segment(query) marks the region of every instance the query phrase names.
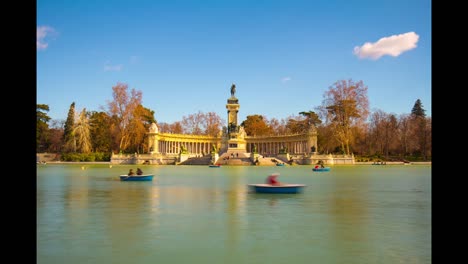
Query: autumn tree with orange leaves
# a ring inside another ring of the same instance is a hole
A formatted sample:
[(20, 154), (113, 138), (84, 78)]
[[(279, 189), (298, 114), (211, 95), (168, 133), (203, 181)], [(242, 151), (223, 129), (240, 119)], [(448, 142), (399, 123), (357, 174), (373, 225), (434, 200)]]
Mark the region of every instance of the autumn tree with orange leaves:
[(138, 105), (135, 109), (133, 113), (133, 118), (130, 122), (128, 132), (129, 130), (129, 137), (130, 139), (128, 147), (127, 146), (126, 151), (131, 153), (135, 152), (142, 153), (149, 152), (149, 145), (147, 147), (146, 134), (152, 122), (156, 123), (154, 116), (154, 111), (144, 107), (142, 105)]
[(198, 113), (189, 115), (188, 116), (184, 116), (181, 122), (181, 125), (184, 129), (184, 133), (196, 135), (197, 134), (215, 136), (217, 136), (222, 130), (223, 119), (218, 115), (214, 112), (204, 113), (200, 111)]
[(324, 94), (324, 98), (322, 104), (319, 108), (326, 121), (332, 128), (334, 135), (341, 145), (342, 150), (344, 154), (350, 154), (350, 144), (353, 139), (353, 127), (358, 126), (363, 124), (369, 114), (369, 103), (367, 93), (368, 87), (364, 85), (363, 81), (354, 82), (354, 81), (350, 79), (348, 80), (340, 80), (334, 83)]
[(241, 124), (244, 128), (247, 135), (252, 136), (262, 136), (274, 134), (270, 126), (269, 128), (267, 121), (268, 121), (264, 116), (260, 115), (256, 114), (258, 115), (247, 115), (246, 120), (241, 123)]
[(108, 112), (109, 116), (113, 117), (116, 127), (116, 139), (118, 140), (119, 150), (122, 151), (126, 150), (130, 145), (132, 138), (132, 127), (131, 125), (134, 118), (136, 108), (141, 104), (142, 98), (142, 92), (131, 88), (130, 94), (128, 90), (128, 85), (123, 83), (116, 83), (118, 84), (112, 87), (113, 93), (113, 101), (108, 102)]

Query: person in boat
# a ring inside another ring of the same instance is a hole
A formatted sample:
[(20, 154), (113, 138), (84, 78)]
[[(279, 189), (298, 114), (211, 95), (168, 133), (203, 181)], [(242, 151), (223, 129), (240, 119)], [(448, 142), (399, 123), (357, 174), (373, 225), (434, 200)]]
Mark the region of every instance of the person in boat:
[(134, 173), (133, 169), (130, 169), (128, 175), (128, 176), (135, 175), (135, 171)]
[(279, 175), (279, 173), (274, 173), (270, 175), (266, 178), (266, 183), (272, 185), (281, 185), (281, 182), (278, 181), (277, 178)]
[(137, 168), (137, 175), (142, 175), (143, 173), (143, 171), (139, 168)]
[[(319, 160), (317, 164), (318, 165), (320, 165), (320, 169), (321, 168), (325, 168), (323, 160)], [(318, 168), (319, 166), (315, 166), (315, 168)]]

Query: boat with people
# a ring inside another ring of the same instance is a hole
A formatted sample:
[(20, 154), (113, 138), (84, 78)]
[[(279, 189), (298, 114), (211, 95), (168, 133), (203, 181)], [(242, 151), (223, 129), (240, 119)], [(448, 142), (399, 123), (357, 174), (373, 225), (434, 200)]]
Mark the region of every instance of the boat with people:
[(212, 164), (208, 166), (211, 168), (218, 168), (222, 166), (219, 164)]
[(253, 191), (257, 193), (300, 193), (306, 185), (304, 184), (287, 184), (273, 185), (264, 183), (262, 184), (248, 184), (249, 188)]
[(154, 176), (153, 174), (144, 174), (142, 175), (120, 175), (120, 180), (123, 181), (152, 181)]
[(278, 163), (280, 162), (276, 163), (276, 166), (285, 166), (285, 164), (283, 163)]
[(320, 172), (323, 171), (330, 171), (331, 168), (329, 167), (317, 167), (317, 166), (311, 169), (314, 171)]
[(248, 184), (248, 187), (253, 191), (257, 193), (298, 193), (302, 191), (303, 187), (305, 187), (305, 184), (293, 184), (283, 183), (277, 180), (277, 178), (280, 174), (277, 172), (271, 174), (266, 178), (265, 183), (261, 184)]

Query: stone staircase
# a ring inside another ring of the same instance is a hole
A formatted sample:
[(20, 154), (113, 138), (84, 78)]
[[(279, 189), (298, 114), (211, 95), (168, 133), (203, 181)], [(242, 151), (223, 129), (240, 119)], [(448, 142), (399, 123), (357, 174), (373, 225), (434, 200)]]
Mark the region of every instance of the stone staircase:
[(236, 152), (230, 151), (232, 152), (228, 152), (221, 154), (216, 163), (216, 164), (227, 165), (231, 165), (248, 166), (253, 165), (252, 161), (250, 159), (250, 154), (248, 154), (244, 152)]
[(205, 155), (207, 156), (199, 157), (193, 157), (189, 158), (183, 162), (177, 164), (180, 165), (210, 165), (211, 163), (211, 156), (209, 155)]
[(247, 166), (251, 166), (252, 164), (252, 163), (249, 158), (231, 158), (231, 159), (218, 162), (220, 163), (218, 164), (227, 165), (232, 165)]
[[(240, 166), (256, 165), (251, 161), (250, 157), (250, 153), (238, 152), (226, 152), (221, 155), (217, 161), (216, 164), (227, 165), (242, 165)], [(285, 163), (285, 166), (290, 166), (288, 163), (276, 157), (259, 157), (258, 160), (259, 161), (258, 166), (276, 166), (276, 162)]]
[[(231, 152), (233, 151), (221, 154), (216, 163), (216, 164), (232, 166), (250, 166), (255, 165), (250, 159), (250, 153), (240, 152)], [(211, 165), (211, 155), (206, 155), (202, 157), (192, 157), (183, 162), (177, 164), (179, 165)], [(291, 166), (287, 162), (282, 160), (277, 157), (259, 157), (258, 160), (259, 161), (258, 166), (276, 166), (276, 162), (285, 163), (285, 166)]]
[[(274, 160), (282, 162), (276, 158), (271, 157), (267, 157), (265, 158), (260, 158), (258, 159), (259, 163), (258, 165), (261, 166), (276, 166), (276, 162), (272, 161)], [(285, 164), (285, 166), (290, 166), (286, 164)]]

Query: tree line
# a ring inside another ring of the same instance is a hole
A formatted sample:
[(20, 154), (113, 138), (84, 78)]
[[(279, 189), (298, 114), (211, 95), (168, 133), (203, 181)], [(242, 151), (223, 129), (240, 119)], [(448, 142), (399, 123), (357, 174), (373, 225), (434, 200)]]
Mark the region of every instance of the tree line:
[[(359, 156), (376, 156), (383, 159), (431, 160), (432, 151), (431, 117), (426, 116), (421, 100), (417, 99), (408, 114), (397, 115), (378, 109), (370, 112), (366, 85), (361, 81), (350, 80), (338, 80), (324, 92), (322, 104), (314, 108), (282, 119), (270, 118), (261, 114), (248, 115), (241, 123), (248, 136), (259, 136), (296, 134), (317, 131), (318, 139), (319, 153), (352, 154)], [(37, 103), (36, 152), (60, 153), (64, 158), (73, 155), (92, 156), (96, 159), (109, 159), (112, 153), (149, 153), (146, 134), (152, 122), (157, 123), (160, 133), (169, 133), (220, 136), (227, 130), (224, 120), (214, 112), (205, 113), (201, 112), (183, 116), (181, 121), (171, 123), (157, 122), (154, 116), (155, 111), (142, 106), (142, 92), (128, 87), (126, 83), (117, 83), (112, 89), (112, 99), (98, 111), (89, 111), (85, 108), (76, 112), (75, 101), (71, 103), (66, 121), (52, 120), (47, 114), (50, 106)]]

